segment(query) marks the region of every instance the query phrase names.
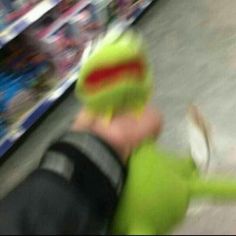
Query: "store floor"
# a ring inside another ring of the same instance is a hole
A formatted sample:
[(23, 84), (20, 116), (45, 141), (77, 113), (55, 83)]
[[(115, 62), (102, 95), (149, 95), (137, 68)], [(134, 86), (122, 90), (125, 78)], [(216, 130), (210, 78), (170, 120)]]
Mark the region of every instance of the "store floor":
[[(161, 109), (165, 116), (165, 129), (159, 141), (165, 146), (181, 152), (187, 152), (185, 129), (185, 111), (189, 104), (194, 103), (198, 105), (212, 126), (212, 137), (215, 147), (212, 164), (212, 172), (229, 173), (236, 175), (236, 44), (236, 0), (159, 0), (141, 20), (137, 26), (144, 35), (150, 52), (150, 62), (155, 70), (155, 91), (153, 99), (153, 104)], [(18, 149), (14, 152), (6, 163), (0, 168), (0, 195), (2, 196), (37, 166), (39, 160), (48, 142), (65, 128), (79, 109), (79, 105), (71, 93), (40, 124), (26, 139)], [(220, 206), (201, 203), (195, 203), (191, 209), (185, 222), (176, 232), (184, 234), (231, 234), (236, 233), (236, 204)]]

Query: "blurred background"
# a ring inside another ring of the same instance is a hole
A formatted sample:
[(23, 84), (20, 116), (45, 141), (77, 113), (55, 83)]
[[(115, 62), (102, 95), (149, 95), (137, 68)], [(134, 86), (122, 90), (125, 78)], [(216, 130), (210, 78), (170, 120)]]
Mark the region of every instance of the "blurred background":
[[(0, 156), (2, 161), (0, 168), (0, 198), (10, 191), (14, 186), (25, 178), (38, 164), (43, 152), (51, 140), (67, 128), (80, 106), (73, 93), (73, 85), (77, 77), (81, 61), (87, 54), (88, 45), (99, 36), (103, 35), (109, 27), (114, 27), (118, 24), (124, 28), (129, 27), (135, 27), (143, 34), (148, 48), (149, 60), (154, 70), (155, 84), (152, 103), (164, 113), (165, 124), (164, 129), (159, 141), (163, 145), (180, 153), (188, 153), (188, 142), (186, 134), (186, 124), (185, 117), (188, 106), (193, 103), (198, 106), (210, 125), (213, 148), (213, 153), (209, 172), (236, 175), (236, 13), (236, 0), (147, 0), (127, 1), (111, 0), (13, 0), (0, 0)], [(185, 222), (173, 233), (178, 234), (236, 234), (236, 204), (219, 205), (202, 202), (195, 202), (191, 207)]]

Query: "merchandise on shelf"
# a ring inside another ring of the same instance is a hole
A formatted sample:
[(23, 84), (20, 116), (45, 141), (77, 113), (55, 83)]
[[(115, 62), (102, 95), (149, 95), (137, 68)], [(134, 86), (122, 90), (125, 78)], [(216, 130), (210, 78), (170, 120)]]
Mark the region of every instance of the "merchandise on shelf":
[[(0, 97), (0, 157), (9, 150), (18, 139), (48, 110), (77, 79), (77, 71), (82, 52), (89, 41), (94, 39), (102, 30), (102, 33), (111, 21), (115, 23), (120, 20), (126, 21), (128, 27), (139, 15), (134, 13), (144, 10), (149, 0), (137, 1), (99, 0), (44, 0), (33, 9), (28, 14), (17, 21), (5, 30), (3, 29), (10, 23), (5, 16), (12, 11), (11, 7), (19, 10), (19, 5), (10, 5), (14, 2), (19, 3), (25, 7), (30, 3), (31, 7), (40, 1), (15, 0), (17, 1), (0, 0)], [(94, 44), (89, 44), (88, 50), (83, 55), (83, 59), (92, 49)], [(18, 132), (11, 132), (11, 127), (17, 121), (15, 128), (19, 128)], [(17, 36), (28, 28), (24, 34), (29, 40), (21, 40), (25, 37)], [(55, 68), (58, 72), (59, 78), (63, 78), (60, 82), (55, 75)], [(132, 1), (132, 7), (123, 4), (130, 4)], [(132, 20), (128, 20), (131, 16)]]
[(0, 78), (2, 81), (0, 85), (1, 100), (2, 108), (2, 112), (3, 116), (7, 119), (9, 123), (15, 122), (19, 116), (23, 115), (26, 112), (35, 104), (36, 98), (34, 95), (33, 91), (25, 86), (23, 77), (14, 77), (13, 75), (9, 74), (4, 74), (2, 73)]
[(75, 36), (72, 32), (71, 25), (67, 23), (66, 23), (55, 32), (51, 35), (44, 39), (42, 43), (43, 50), (48, 53), (49, 57), (52, 61), (57, 69), (58, 75), (64, 76), (78, 61), (82, 53), (83, 45), (82, 41), (81, 41), (77, 38)]
[(79, 1), (75, 0), (62, 0), (62, 1), (59, 6), (59, 9), (60, 13), (63, 13), (67, 11), (72, 7)]
[[(138, 12), (142, 11), (143, 6), (144, 6), (149, 2), (151, 2), (148, 0), (112, 0), (108, 1), (107, 7), (108, 23), (110, 23), (117, 20), (126, 21), (128, 20), (134, 15)], [(97, 0), (93, 0), (95, 1)]]
[(63, 16), (59, 18), (50, 25), (46, 25), (45, 29), (42, 25), (39, 25), (38, 29), (40, 29), (38, 33), (36, 28), (33, 33), (32, 31), (30, 35), (37, 34), (41, 39), (41, 45), (42, 50), (48, 54), (55, 67), (57, 70), (59, 76), (63, 78), (73, 67), (77, 65), (82, 55), (84, 49), (89, 41), (93, 40), (103, 29), (102, 25), (98, 18), (95, 6), (93, 4), (89, 4), (81, 10), (81, 4), (76, 4), (73, 9), (69, 9), (69, 12), (73, 12), (72, 17), (69, 17), (67, 22)]
[[(0, 138), (1, 138), (6, 135), (8, 128), (7, 130), (7, 125), (5, 120), (0, 114)], [(0, 105), (1, 106), (1, 102)], [(1, 108), (0, 109), (1, 111)]]
[(7, 24), (8, 24), (16, 20), (25, 14), (35, 6), (40, 0), (0, 0), (0, 8), (1, 12), (0, 17), (1, 17), (0, 22), (4, 22), (4, 27), (6, 23)]
[(109, 18), (108, 16), (108, 12), (107, 7), (108, 9), (108, 5), (111, 0), (91, 0), (92, 4), (95, 6), (97, 13), (98, 18), (100, 22), (104, 25), (107, 25), (108, 23)]
[(12, 42), (6, 47), (0, 51), (0, 114), (7, 119), (9, 123), (15, 122), (19, 117), (27, 111), (35, 104), (38, 97), (44, 90), (43, 85), (45, 80), (50, 81), (49, 75), (51, 70), (51, 67), (46, 56), (36, 50), (28, 43), (24, 39), (24, 44), (20, 47), (18, 46), (19, 41), (23, 42), (20, 39), (16, 42)]
[(69, 22), (71, 26), (72, 24), (72, 29), (75, 34), (78, 38), (80, 38), (85, 42), (92, 40), (100, 34), (103, 28), (103, 24), (100, 20), (98, 14), (98, 12), (95, 5), (91, 4), (88, 4), (82, 11), (78, 12), (78, 14), (72, 17), (70, 21)]
[(6, 23), (5, 18), (6, 14), (7, 14), (4, 7), (2, 3), (0, 1), (0, 31), (1, 31), (6, 27)]

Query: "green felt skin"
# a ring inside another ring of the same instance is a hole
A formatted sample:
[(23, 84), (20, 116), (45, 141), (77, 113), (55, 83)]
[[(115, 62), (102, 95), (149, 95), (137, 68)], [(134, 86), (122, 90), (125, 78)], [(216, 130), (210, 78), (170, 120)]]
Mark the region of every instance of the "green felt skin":
[[(111, 33), (101, 42), (81, 68), (81, 69), (75, 92), (77, 97), (82, 101), (88, 110), (97, 115), (98, 114), (105, 115), (108, 113), (114, 114), (129, 110), (137, 110), (142, 108), (145, 104), (150, 96), (152, 75), (150, 70), (146, 62), (145, 53), (141, 38), (130, 30), (114, 40), (111, 40), (116, 37)], [(102, 86), (94, 92), (90, 92), (86, 90), (85, 83), (87, 77), (90, 73), (98, 68), (106, 68), (113, 65), (119, 65), (119, 63), (125, 63), (134, 59), (141, 59), (145, 65), (144, 75), (142, 79), (138, 80), (132, 77), (133, 75), (127, 72), (120, 75), (123, 78), (116, 82), (112, 83), (108, 86)]]
[[(199, 172), (191, 157), (178, 157), (174, 154), (166, 151), (156, 144), (155, 140), (148, 140), (133, 152), (128, 168), (128, 175), (112, 226), (112, 233), (117, 234), (164, 234), (170, 232), (176, 224), (183, 220), (191, 200), (200, 197), (217, 199), (225, 201), (236, 200), (236, 181), (218, 178), (210, 180), (202, 177)], [(114, 32), (107, 36), (105, 40), (99, 43), (96, 49), (82, 66), (76, 88), (75, 92), (77, 97), (81, 100), (89, 111), (95, 115), (104, 115), (104, 117), (129, 110), (134, 111), (145, 106), (151, 93), (152, 75), (146, 59), (142, 41), (139, 36), (132, 32), (128, 31), (118, 37), (114, 37)], [(122, 78), (113, 83), (108, 86), (100, 86), (96, 91), (92, 92), (87, 90), (85, 84), (87, 78), (90, 73), (98, 68), (104, 68), (135, 59), (136, 58), (142, 58), (145, 65), (145, 73), (143, 78), (139, 80), (132, 79), (132, 74), (127, 73), (120, 75)]]
[(138, 148), (130, 159), (128, 176), (120, 202), (114, 219), (112, 231), (116, 234), (144, 235), (149, 234), (165, 234), (170, 232), (176, 224), (182, 221), (186, 213), (190, 201), (195, 198), (207, 198), (222, 201), (236, 200), (236, 180), (221, 178), (209, 179), (205, 179), (200, 176), (192, 158), (188, 157), (178, 157), (174, 154), (168, 152), (157, 146), (154, 141), (144, 143), (140, 148)]

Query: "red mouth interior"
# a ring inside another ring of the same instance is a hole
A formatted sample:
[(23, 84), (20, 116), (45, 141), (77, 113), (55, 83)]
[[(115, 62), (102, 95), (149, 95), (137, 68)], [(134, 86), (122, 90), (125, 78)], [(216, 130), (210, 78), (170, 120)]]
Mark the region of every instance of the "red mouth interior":
[(138, 59), (124, 63), (122, 63), (104, 68), (100, 68), (95, 70), (90, 74), (88, 76), (85, 82), (85, 85), (87, 89), (96, 89), (107, 85), (116, 83), (118, 81), (122, 80), (122, 74), (126, 74), (126, 73), (130, 74), (133, 79), (134, 77), (138, 80), (142, 80), (143, 79), (144, 69), (144, 64), (142, 60)]

